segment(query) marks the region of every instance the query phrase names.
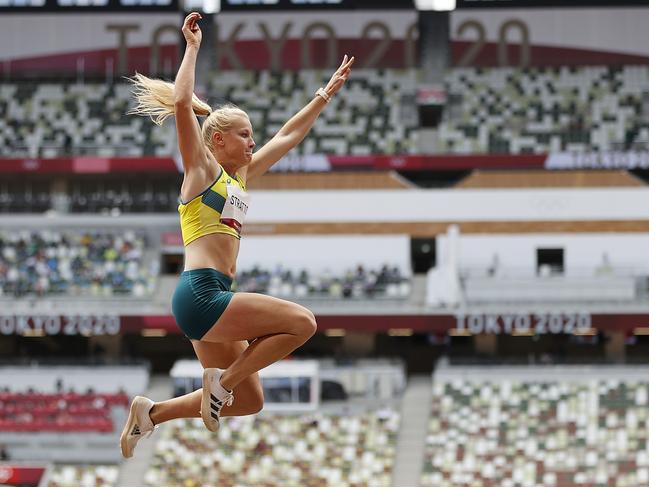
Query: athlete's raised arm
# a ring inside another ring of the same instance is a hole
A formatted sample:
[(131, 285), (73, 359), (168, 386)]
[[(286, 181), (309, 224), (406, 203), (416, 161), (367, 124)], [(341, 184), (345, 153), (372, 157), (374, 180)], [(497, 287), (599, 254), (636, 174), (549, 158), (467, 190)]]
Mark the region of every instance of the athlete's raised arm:
[(324, 88), (319, 89), (317, 93), (309, 103), (289, 120), (285, 124), (271, 140), (254, 154), (251, 162), (247, 169), (247, 181), (264, 174), (269, 168), (303, 140), (328, 102), (344, 84), (350, 73), (354, 61), (354, 57), (349, 58), (345, 55), (341, 64)]
[(194, 93), (196, 60), (202, 39), (202, 33), (197, 23), (202, 17), (199, 13), (192, 12), (185, 19), (181, 29), (186, 41), (186, 49), (174, 83), (174, 107), (179, 150), (181, 155), (186, 175), (194, 169), (206, 166), (208, 161), (206, 148), (202, 138), (201, 129), (194, 110)]
[(175, 116), (179, 147), (185, 172), (185, 178), (188, 174), (197, 172), (197, 168), (202, 170), (208, 166), (208, 153), (205, 142), (202, 136), (200, 126), (196, 116), (208, 116), (212, 111), (210, 107), (193, 94), (194, 87), (196, 59), (200, 46), (202, 35), (197, 23), (201, 18), (201, 14), (193, 12), (189, 14), (184, 21), (182, 29), (187, 45), (183, 59), (174, 84), (160, 79), (152, 79), (138, 73), (131, 79), (134, 86), (134, 94), (137, 105), (127, 113), (150, 117), (156, 124), (161, 125), (167, 118)]

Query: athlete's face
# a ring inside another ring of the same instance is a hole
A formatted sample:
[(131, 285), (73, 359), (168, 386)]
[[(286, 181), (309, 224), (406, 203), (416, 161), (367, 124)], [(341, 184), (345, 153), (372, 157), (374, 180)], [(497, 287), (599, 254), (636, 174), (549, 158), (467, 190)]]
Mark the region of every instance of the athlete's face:
[(253, 131), (249, 118), (242, 115), (235, 118), (232, 124), (231, 129), (222, 134), (223, 148), (227, 159), (237, 163), (242, 163), (246, 165), (251, 162), (253, 150), (256, 144), (253, 139)]

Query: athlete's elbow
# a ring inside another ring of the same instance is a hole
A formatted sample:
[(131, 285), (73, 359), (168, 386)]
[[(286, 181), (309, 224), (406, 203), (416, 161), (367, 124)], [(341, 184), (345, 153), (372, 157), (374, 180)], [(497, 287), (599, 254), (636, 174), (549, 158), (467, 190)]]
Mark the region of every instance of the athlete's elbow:
[(189, 98), (185, 97), (181, 95), (177, 95), (174, 99), (174, 107), (176, 111), (185, 109), (192, 108), (192, 101), (191, 97)]

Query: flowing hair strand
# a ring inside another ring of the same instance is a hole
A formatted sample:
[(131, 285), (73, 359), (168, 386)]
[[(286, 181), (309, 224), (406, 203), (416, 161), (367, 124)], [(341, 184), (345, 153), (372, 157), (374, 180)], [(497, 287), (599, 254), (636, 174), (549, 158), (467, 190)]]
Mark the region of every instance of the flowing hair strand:
[[(136, 72), (132, 78), (127, 78), (133, 85), (133, 95), (137, 104), (126, 113), (129, 115), (149, 116), (156, 125), (162, 125), (167, 118), (175, 114), (174, 95), (174, 84), (160, 79), (153, 79)], [(194, 94), (192, 94), (192, 107), (195, 114), (199, 116), (208, 116), (212, 111), (209, 105), (202, 101)]]

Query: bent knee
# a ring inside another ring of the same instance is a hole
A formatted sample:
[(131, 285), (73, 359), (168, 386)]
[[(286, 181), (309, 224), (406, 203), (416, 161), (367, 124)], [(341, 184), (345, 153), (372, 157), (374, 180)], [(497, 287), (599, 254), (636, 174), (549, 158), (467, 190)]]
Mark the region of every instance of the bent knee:
[(283, 332), (289, 333), (306, 341), (315, 334), (317, 327), (316, 320), (314, 314), (308, 309), (298, 305), (295, 305), (289, 314), (285, 316), (287, 328)]
[(262, 411), (264, 404), (263, 396), (262, 398), (261, 396), (257, 402), (253, 402), (250, 407), (250, 412), (247, 414), (256, 414)]
[(317, 330), (317, 325), (315, 317), (313, 313), (309, 309), (304, 309), (301, 314), (300, 321), (300, 334), (308, 338), (313, 336)]
[(235, 398), (234, 405), (236, 408), (236, 416), (242, 416), (256, 414), (262, 410), (264, 405), (264, 392), (258, 377), (252, 383), (250, 378), (235, 390)]
[(247, 404), (248, 408), (246, 409), (248, 410), (247, 414), (256, 414), (260, 412), (263, 408), (264, 404), (264, 399), (263, 390), (259, 384), (259, 387), (255, 394), (251, 397)]

